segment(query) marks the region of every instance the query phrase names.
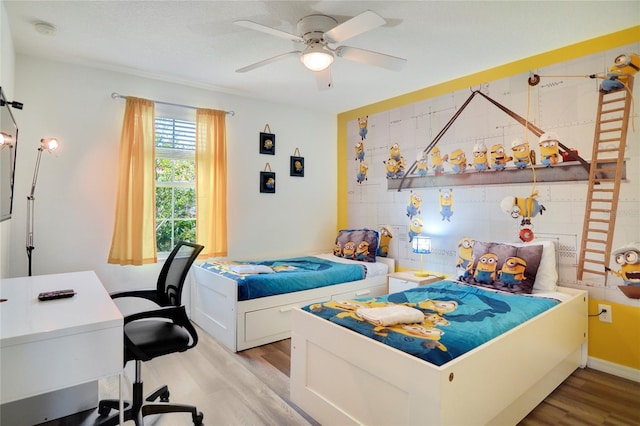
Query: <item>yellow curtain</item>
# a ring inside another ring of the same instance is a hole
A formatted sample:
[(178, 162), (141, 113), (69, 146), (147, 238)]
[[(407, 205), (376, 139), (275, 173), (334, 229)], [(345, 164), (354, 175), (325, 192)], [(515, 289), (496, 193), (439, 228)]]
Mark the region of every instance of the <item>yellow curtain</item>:
[(197, 211), (196, 242), (205, 246), (199, 257), (214, 257), (227, 255), (227, 172), (225, 111), (202, 109), (197, 109), (196, 114), (196, 189)]
[(108, 263), (124, 265), (139, 265), (157, 262), (155, 231), (155, 143), (154, 120), (154, 102), (140, 98), (127, 97), (120, 144), (118, 187), (114, 229)]

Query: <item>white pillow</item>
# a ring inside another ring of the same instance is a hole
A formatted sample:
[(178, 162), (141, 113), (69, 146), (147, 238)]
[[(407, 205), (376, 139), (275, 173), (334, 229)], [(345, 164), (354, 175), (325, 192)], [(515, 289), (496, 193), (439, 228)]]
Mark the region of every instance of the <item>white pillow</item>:
[(232, 265), (228, 268), (233, 272), (240, 274), (252, 274), (271, 273), (276, 272), (271, 268), (265, 265), (245, 264), (241, 264), (239, 265)]
[(509, 242), (505, 243), (515, 246), (521, 246), (542, 245), (543, 249), (541, 257), (541, 261), (538, 269), (533, 287), (533, 292), (552, 292), (556, 291), (558, 279), (557, 262), (555, 247), (554, 241), (549, 240), (534, 240), (527, 243), (518, 242), (513, 244)]

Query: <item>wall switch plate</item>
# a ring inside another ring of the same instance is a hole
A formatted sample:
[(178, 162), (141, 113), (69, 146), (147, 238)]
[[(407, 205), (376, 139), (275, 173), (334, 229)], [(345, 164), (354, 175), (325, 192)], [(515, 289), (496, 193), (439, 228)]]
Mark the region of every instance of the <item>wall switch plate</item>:
[[(601, 322), (613, 323), (612, 322), (612, 309), (610, 305), (598, 304), (598, 310), (599, 314), (598, 317)], [(603, 312), (603, 310), (605, 311), (607, 312)]]

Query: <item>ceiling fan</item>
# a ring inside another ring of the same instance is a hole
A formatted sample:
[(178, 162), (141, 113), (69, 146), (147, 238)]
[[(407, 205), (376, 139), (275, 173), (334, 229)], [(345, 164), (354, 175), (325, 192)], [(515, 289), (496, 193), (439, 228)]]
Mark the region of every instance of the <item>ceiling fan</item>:
[(304, 44), (304, 49), (287, 52), (255, 63), (236, 70), (236, 72), (244, 73), (290, 56), (299, 56), (303, 64), (315, 74), (319, 89), (326, 90), (332, 87), (332, 81), (330, 67), (336, 57), (397, 71), (404, 66), (407, 60), (397, 57), (354, 47), (340, 45), (334, 48), (329, 45), (341, 43), (348, 39), (381, 26), (387, 22), (373, 11), (368, 10), (338, 25), (337, 20), (327, 15), (315, 14), (304, 17), (297, 24), (297, 35), (251, 21), (245, 20), (234, 21), (236, 25)]

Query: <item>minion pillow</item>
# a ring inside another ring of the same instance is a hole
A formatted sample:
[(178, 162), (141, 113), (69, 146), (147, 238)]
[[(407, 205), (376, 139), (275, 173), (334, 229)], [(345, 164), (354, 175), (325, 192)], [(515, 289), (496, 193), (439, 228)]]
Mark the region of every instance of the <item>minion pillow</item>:
[(379, 233), (374, 230), (364, 228), (362, 229), (354, 229), (340, 230), (335, 240), (333, 252), (335, 256), (357, 261), (372, 262), (376, 262), (376, 252), (378, 248)]
[(469, 274), (460, 279), (469, 284), (512, 293), (521, 293), (528, 294), (532, 293), (537, 272), (541, 262), (543, 245), (516, 246), (500, 243), (475, 241), (472, 254), (472, 265)]

